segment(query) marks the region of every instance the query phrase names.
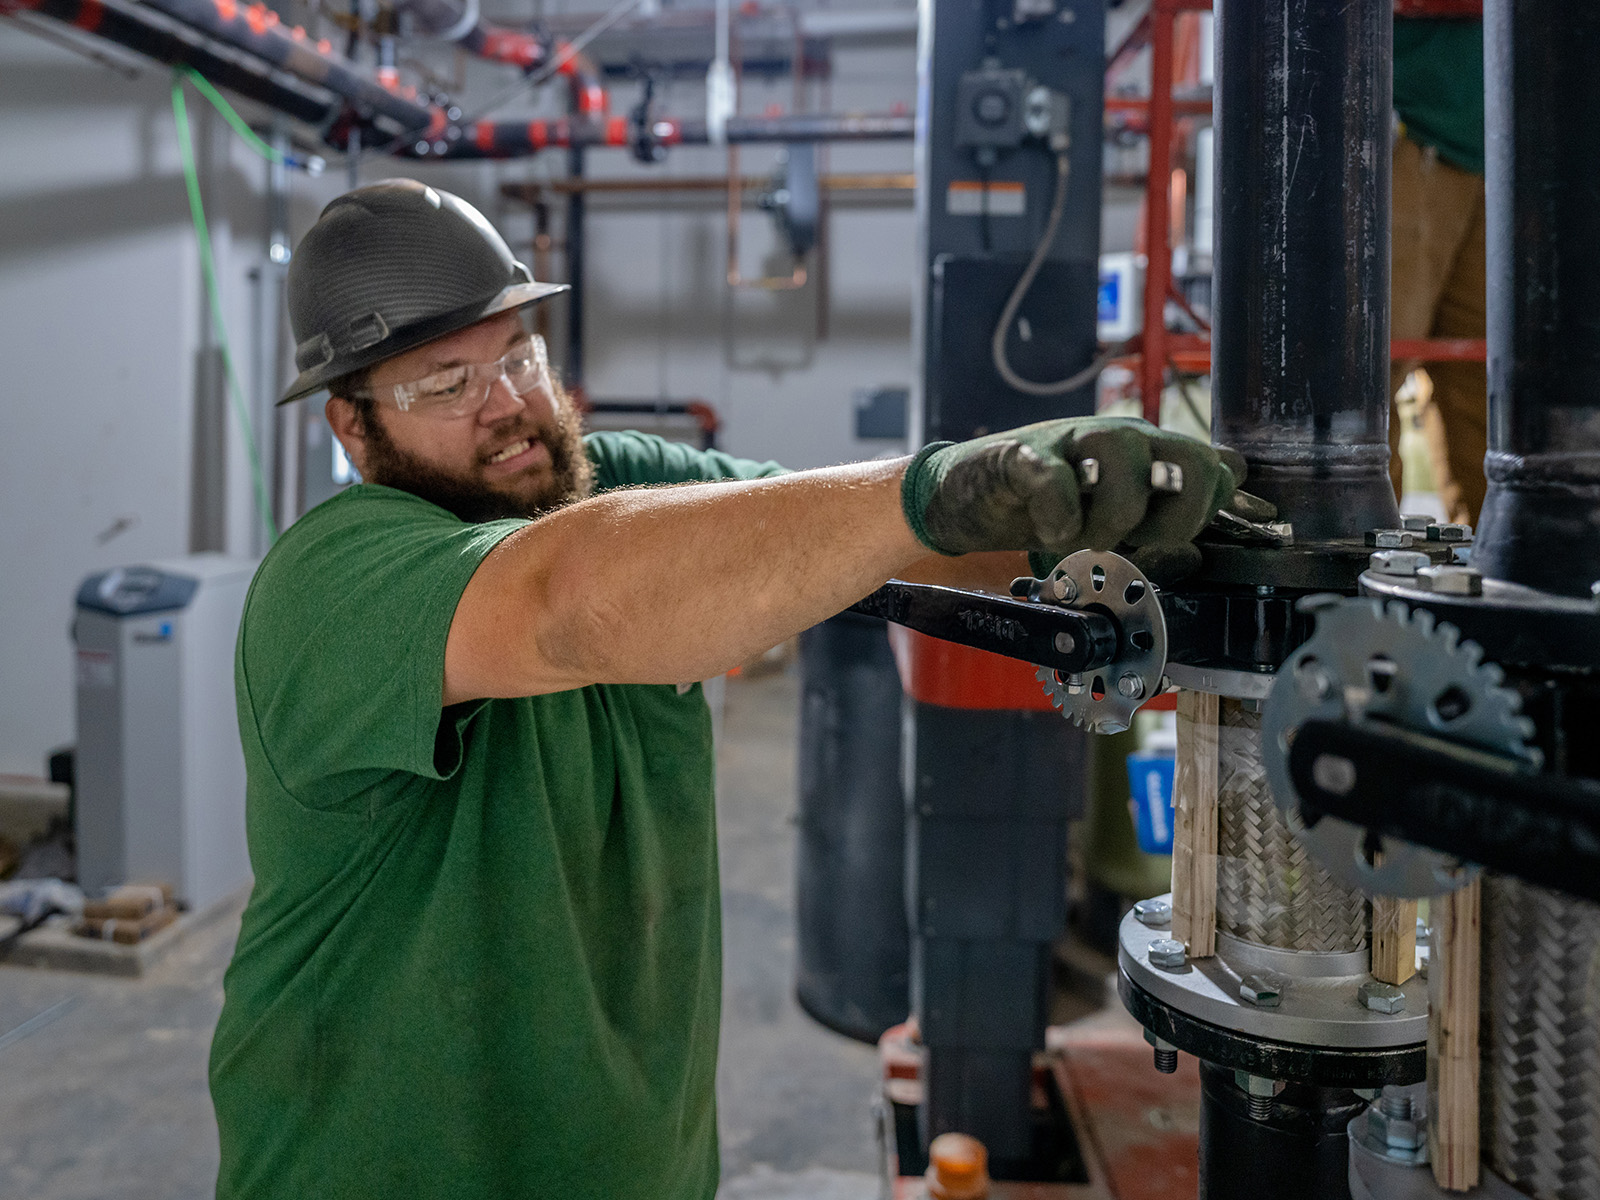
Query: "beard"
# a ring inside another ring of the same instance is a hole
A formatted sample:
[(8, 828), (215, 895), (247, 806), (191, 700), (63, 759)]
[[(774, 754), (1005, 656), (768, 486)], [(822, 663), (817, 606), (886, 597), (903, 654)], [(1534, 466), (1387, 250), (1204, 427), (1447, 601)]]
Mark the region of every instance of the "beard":
[(563, 388), (555, 384), (555, 418), (546, 424), (519, 416), (503, 430), (508, 438), (533, 437), (546, 445), (551, 462), (544, 470), (494, 484), (467, 473), (453, 474), (421, 459), (393, 443), (377, 411), (369, 411), (364, 422), (366, 481), (406, 491), (445, 509), (466, 523), (480, 523), (505, 518), (536, 518), (591, 494), (594, 470), (583, 445), (580, 417)]

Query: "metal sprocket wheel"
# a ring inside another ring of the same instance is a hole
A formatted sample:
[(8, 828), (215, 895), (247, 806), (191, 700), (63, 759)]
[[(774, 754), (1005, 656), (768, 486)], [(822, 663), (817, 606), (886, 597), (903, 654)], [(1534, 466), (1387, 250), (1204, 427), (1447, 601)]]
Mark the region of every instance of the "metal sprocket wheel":
[(1504, 687), (1500, 667), (1483, 661), (1483, 650), (1423, 610), (1412, 611), (1399, 602), (1329, 596), (1306, 601), (1316, 614), (1316, 633), (1281, 666), (1265, 706), (1262, 731), (1266, 773), (1277, 805), (1320, 865), (1342, 884), (1371, 894), (1416, 899), (1452, 891), (1471, 881), (1478, 869), (1452, 857), (1399, 839), (1379, 837), (1375, 844), (1365, 828), (1327, 815), (1308, 828), (1303, 822), (1288, 765), (1288, 751), (1296, 730), (1307, 720), (1379, 720), (1537, 766), (1541, 753), (1527, 743), (1533, 723), (1521, 715), (1518, 694)]
[(1036, 674), (1050, 700), (1070, 720), (1096, 734), (1114, 734), (1127, 730), (1138, 707), (1165, 688), (1167, 637), (1165, 620), (1156, 589), (1134, 563), (1110, 551), (1081, 550), (1061, 560), (1042, 583), (1039, 598), (1044, 602), (1110, 615), (1120, 629), (1116, 658), (1105, 666), (1073, 676), (1042, 667)]

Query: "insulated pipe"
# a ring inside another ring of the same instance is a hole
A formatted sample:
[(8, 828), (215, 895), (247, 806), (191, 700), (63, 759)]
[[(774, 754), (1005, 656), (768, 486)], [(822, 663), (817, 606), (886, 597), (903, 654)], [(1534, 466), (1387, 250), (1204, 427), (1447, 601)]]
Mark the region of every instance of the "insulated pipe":
[(1485, 6), (1489, 447), (1484, 466), (1489, 483), (1472, 564), (1488, 576), (1562, 594), (1587, 597), (1600, 572), (1600, 231), (1595, 208), (1600, 178), (1600, 7), (1591, 0), (1505, 0)]
[[(413, 150), (420, 157), (469, 158), (503, 158), (524, 157), (544, 149), (583, 146), (630, 146), (633, 132), (626, 117), (616, 116), (527, 121), (523, 120), (480, 121), (468, 127), (460, 139), (432, 144), (420, 143)], [(728, 143), (902, 140), (914, 137), (914, 117), (899, 114), (842, 116), (805, 114), (791, 116), (730, 118), (726, 125)], [(652, 123), (651, 136), (661, 145), (708, 144), (710, 140), (705, 119), (659, 119)]]
[(419, 102), (405, 91), (389, 89), (336, 54), (328, 43), (313, 43), (302, 28), (284, 29), (276, 13), (260, 4), (241, 5), (235, 0), (142, 0), (148, 6), (221, 42), (261, 59), (303, 81), (318, 85), (347, 100), (364, 119), (383, 118), (398, 132), (416, 131), (418, 137), (438, 138), (450, 127), (450, 116), (439, 106)]
[(310, 125), (321, 125), (337, 112), (337, 99), (323, 90), (271, 72), (265, 63), (249, 58), (228, 56), (184, 27), (138, 5), (124, 5), (111, 0), (14, 0), (18, 7), (54, 19), (169, 65), (189, 65), (216, 84)]
[(1300, 540), (1351, 537), (1399, 523), (1388, 471), (1388, 386), (1392, 0), (1230, 0), (1216, 12), (1216, 223), (1212, 349), (1215, 440), (1240, 449), (1250, 464), (1249, 488), (1275, 503)]

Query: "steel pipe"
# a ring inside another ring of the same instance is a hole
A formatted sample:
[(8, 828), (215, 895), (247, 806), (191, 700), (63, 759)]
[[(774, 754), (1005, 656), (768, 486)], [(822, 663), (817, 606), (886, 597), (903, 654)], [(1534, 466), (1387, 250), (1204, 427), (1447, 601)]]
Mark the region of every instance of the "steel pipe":
[(1230, 0), (1216, 13), (1216, 237), (1213, 336), (1214, 438), (1239, 449), (1250, 463), (1251, 488), (1275, 502), (1300, 539), (1352, 537), (1397, 523), (1399, 513), (1388, 476), (1389, 263), (1392, 0)]
[(1600, 195), (1600, 96), (1595, 65), (1600, 59), (1600, 7), (1587, 0), (1519, 0), (1490, 5), (1485, 15), (1489, 438), (1485, 469), (1489, 481), (1473, 563), (1488, 576), (1561, 594), (1587, 597), (1600, 572), (1600, 227), (1594, 219), (1595, 196)]
[(327, 91), (276, 72), (258, 58), (227, 54), (223, 48), (199, 36), (180, 22), (170, 20), (141, 5), (120, 3), (116, 0), (14, 0), (20, 9), (48, 17), (166, 64), (190, 66), (216, 84), (308, 124), (320, 125), (337, 111), (337, 99)]
[[(463, 159), (524, 157), (545, 149), (596, 146), (625, 147), (633, 145), (635, 132), (626, 117), (578, 116), (549, 120), (482, 120), (465, 129), (462, 137), (431, 142), (421, 139), (412, 151), (418, 156)], [(914, 117), (900, 114), (831, 115), (825, 114), (799, 114), (770, 117), (734, 117), (727, 122), (726, 139), (730, 143), (908, 140), (914, 136)], [(659, 118), (651, 123), (650, 136), (662, 146), (711, 143), (704, 118), (684, 119)]]

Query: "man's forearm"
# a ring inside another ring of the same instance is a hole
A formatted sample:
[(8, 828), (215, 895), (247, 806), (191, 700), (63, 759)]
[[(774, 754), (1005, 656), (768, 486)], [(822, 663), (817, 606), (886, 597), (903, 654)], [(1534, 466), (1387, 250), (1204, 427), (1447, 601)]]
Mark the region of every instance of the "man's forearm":
[(445, 703), (481, 697), (536, 694), (596, 683), (663, 683), (698, 679), (719, 673), (842, 609), (927, 554), (904, 520), (899, 495), (905, 460), (854, 464), (757, 481), (618, 491), (573, 505), (527, 526), (489, 554), (464, 593), (447, 645)]

